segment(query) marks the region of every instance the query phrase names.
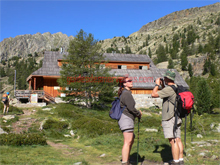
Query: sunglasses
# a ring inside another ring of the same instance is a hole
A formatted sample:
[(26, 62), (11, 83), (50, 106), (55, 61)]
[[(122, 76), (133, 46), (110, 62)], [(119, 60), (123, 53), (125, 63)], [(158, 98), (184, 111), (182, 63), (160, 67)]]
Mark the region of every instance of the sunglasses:
[(132, 80), (126, 80), (128, 81), (124, 81), (127, 82), (132, 82)]

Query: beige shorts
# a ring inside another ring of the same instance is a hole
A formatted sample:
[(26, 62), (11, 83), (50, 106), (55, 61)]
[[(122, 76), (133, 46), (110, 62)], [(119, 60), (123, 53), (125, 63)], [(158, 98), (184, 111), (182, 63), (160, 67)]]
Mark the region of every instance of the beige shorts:
[(118, 122), (119, 127), (122, 132), (133, 132), (134, 130), (134, 122), (131, 118), (127, 116), (122, 113), (120, 120)]
[[(173, 127), (174, 127), (175, 117), (172, 117), (172, 118), (166, 121), (162, 121), (162, 125), (165, 139), (166, 138), (174, 138)], [(178, 118), (177, 123), (177, 128), (175, 132), (175, 137), (181, 138), (181, 129), (182, 119)]]

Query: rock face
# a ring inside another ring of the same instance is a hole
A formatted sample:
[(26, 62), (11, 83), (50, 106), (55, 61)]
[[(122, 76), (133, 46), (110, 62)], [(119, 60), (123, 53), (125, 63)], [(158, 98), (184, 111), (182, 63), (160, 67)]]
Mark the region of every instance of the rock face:
[(3, 40), (0, 44), (1, 54), (0, 53), (1, 60), (5, 60), (9, 59), (14, 56), (26, 57), (29, 53), (30, 54), (34, 55), (35, 52), (41, 52), (45, 50), (49, 50), (63, 47), (64, 50), (66, 50), (69, 44), (69, 40), (73, 39), (73, 36), (68, 37), (67, 35), (60, 32), (53, 34), (52, 34), (48, 32), (46, 33), (40, 34), (42, 33), (37, 33), (33, 35), (28, 34), (16, 36), (15, 38), (7, 38)]
[(202, 7), (198, 8), (199, 7), (192, 8), (185, 10), (177, 11), (167, 15), (159, 19), (149, 23), (141, 27), (141, 28), (139, 31), (140, 33), (149, 31), (150, 30), (172, 25), (172, 26), (176, 26), (176, 25), (181, 23), (182, 19), (186, 18), (189, 19), (193, 19), (198, 17), (198, 15), (205, 15), (206, 13), (210, 13), (210, 11), (215, 12), (219, 12), (220, 7), (220, 3), (215, 3), (215, 4)]

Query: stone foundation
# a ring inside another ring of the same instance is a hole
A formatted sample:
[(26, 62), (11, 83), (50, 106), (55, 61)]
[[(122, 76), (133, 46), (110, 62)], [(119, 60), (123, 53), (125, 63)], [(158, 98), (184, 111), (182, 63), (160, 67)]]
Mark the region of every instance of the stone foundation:
[(150, 94), (133, 94), (134, 99), (136, 103), (135, 108), (138, 109), (143, 108), (147, 108), (155, 106), (158, 106), (161, 110), (162, 108), (162, 102), (163, 100), (159, 98), (152, 98)]

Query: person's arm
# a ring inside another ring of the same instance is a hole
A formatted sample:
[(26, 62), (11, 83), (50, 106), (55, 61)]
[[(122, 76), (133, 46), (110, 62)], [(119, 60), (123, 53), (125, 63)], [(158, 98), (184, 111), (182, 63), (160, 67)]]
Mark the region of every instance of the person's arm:
[(157, 78), (155, 82), (156, 84), (152, 92), (151, 96), (154, 98), (155, 98), (159, 97), (158, 92), (159, 87), (161, 83), (161, 82), (160, 78)]

